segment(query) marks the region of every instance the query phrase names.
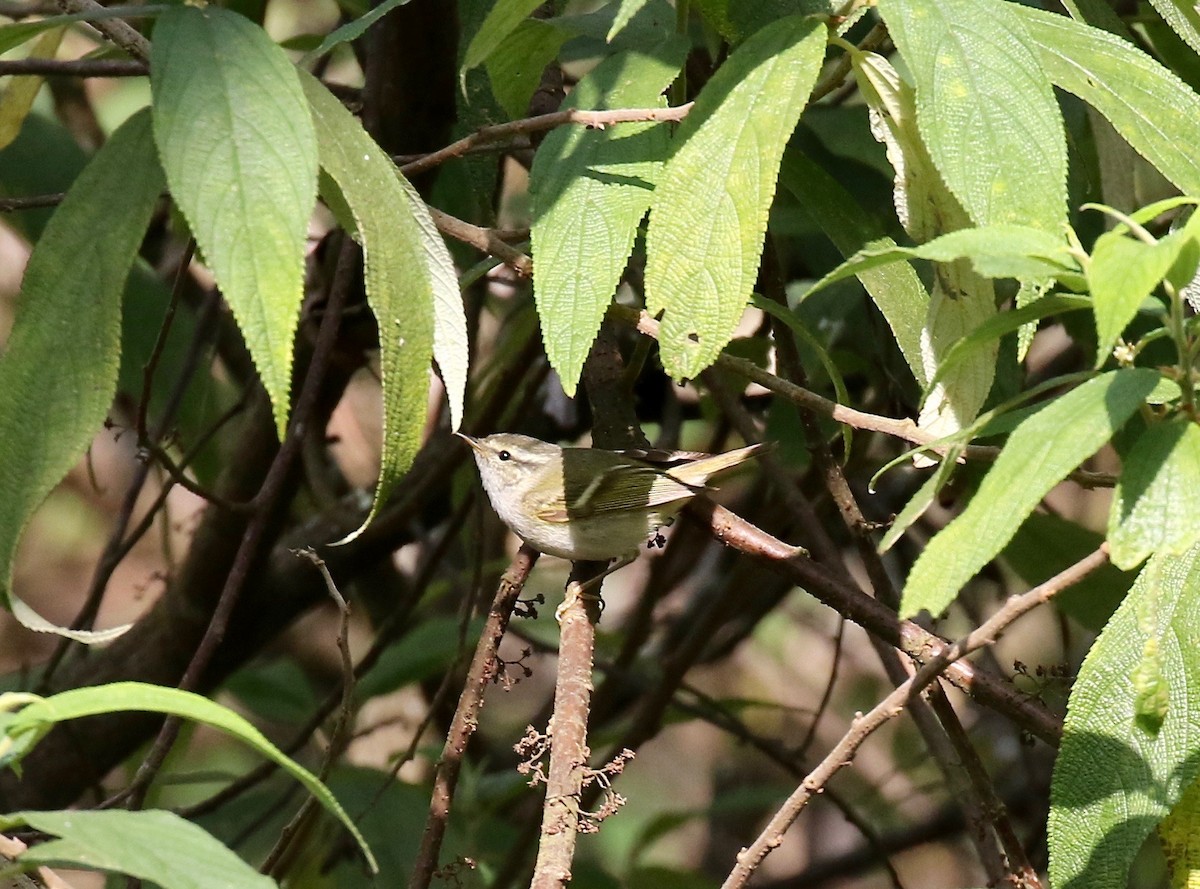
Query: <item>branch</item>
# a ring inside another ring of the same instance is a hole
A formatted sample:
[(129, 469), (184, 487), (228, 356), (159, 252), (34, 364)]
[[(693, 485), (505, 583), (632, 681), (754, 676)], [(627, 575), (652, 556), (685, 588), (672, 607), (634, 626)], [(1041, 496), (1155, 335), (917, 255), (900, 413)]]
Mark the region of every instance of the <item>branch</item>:
[(428, 816), (409, 884), (409, 889), (427, 889), (437, 867), (440, 850), (448, 824), (451, 805), (467, 744), (478, 725), (478, 715), (483, 703), (483, 692), (497, 674), (498, 665), (497, 652), (507, 627), (514, 606), (539, 555), (537, 551), (523, 545), (501, 579), (480, 638), (435, 772), (433, 793)]
[(65, 60), (30, 57), (32, 58), (0, 61), (0, 76), (14, 75), (64, 76), (92, 78), (144, 76), (148, 74), (148, 67), (144, 62), (128, 60), (87, 59)]
[(442, 233), (496, 257), (514, 269), (522, 277), (527, 278), (532, 275), (533, 265), (530, 257), (501, 239), (495, 230), (477, 226), (430, 206), (428, 208), (435, 225)]
[[(150, 45), (148, 40), (129, 24), (121, 19), (107, 18), (88, 23), (102, 33), (114, 43), (142, 62), (149, 61)], [(94, 0), (58, 0), (59, 7), (65, 12), (72, 13), (103, 12), (105, 8)]]
[(400, 171), (410, 177), (426, 171), (465, 154), (473, 148), (502, 141), (517, 135), (543, 131), (567, 124), (580, 124), (588, 127), (602, 129), (611, 124), (635, 122), (672, 122), (681, 120), (690, 112), (693, 102), (676, 107), (595, 111), (571, 109), (480, 128), (475, 132), (419, 159), (403, 165)]
[[(950, 643), (909, 620), (901, 620), (895, 612), (810, 560), (796, 557), (796, 549), (703, 497), (696, 497), (688, 508), (692, 514), (707, 524), (717, 539), (743, 552), (764, 560), (768, 566), (787, 577), (824, 603), (877, 637), (902, 650), (917, 663), (925, 664), (947, 651)], [(956, 686), (986, 706), (1004, 714), (1033, 735), (1054, 746), (1058, 745), (1062, 729), (1061, 718), (1052, 713), (1040, 702), (1030, 698), (995, 676), (970, 664), (952, 662), (946, 671), (947, 678)]]
[(855, 719), (850, 729), (824, 759), (800, 784), (751, 846), (743, 849), (737, 857), (737, 863), (721, 889), (737, 889), (744, 886), (767, 855), (782, 843), (783, 835), (810, 801), (840, 769), (850, 764), (865, 739), (892, 718), (900, 714), (912, 699), (956, 661), (978, 649), (992, 643), (1011, 623), (1100, 567), (1107, 561), (1107, 547), (1103, 544), (1099, 549), (1044, 583), (1021, 595), (1012, 597), (985, 623), (944, 649), (918, 670), (912, 678), (899, 686), (866, 715)]

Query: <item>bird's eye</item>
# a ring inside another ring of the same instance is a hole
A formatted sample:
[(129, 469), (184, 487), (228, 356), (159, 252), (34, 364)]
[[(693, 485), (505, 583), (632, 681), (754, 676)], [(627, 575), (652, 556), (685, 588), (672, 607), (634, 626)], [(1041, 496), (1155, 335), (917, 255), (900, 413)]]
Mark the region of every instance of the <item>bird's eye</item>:
[(507, 450), (503, 450), (498, 453), (499, 460), (503, 461), (507, 461), (511, 459), (511, 453)]

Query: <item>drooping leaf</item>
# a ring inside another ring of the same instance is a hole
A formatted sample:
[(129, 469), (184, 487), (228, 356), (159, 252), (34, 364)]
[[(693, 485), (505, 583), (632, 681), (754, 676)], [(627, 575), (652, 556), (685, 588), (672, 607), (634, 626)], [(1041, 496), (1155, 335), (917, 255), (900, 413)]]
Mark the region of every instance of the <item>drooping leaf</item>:
[(1011, 11), (1011, 5), (999, 0), (950, 0), (931, 4), (922, 0), (881, 0), (879, 8), (916, 84), (917, 120), (923, 140), (947, 185), (976, 224), (1023, 224), (1057, 232), (1066, 221), (1067, 150), (1062, 118), (1050, 84), (1042, 72), (1036, 50), (1020, 18)]
[[(788, 151), (781, 165), (780, 182), (811, 214), (843, 256), (849, 258), (870, 242), (877, 242), (880, 249), (885, 250), (895, 246), (895, 242), (884, 236), (881, 228), (825, 170), (798, 152)], [(883, 267), (862, 269), (856, 273), (861, 283), (890, 326), (903, 355), (918, 382), (925, 383), (920, 346), (921, 332), (928, 308), (929, 294), (909, 263), (898, 263)]]
[(1040, 63), (1054, 85), (1079, 97), (1101, 113), (1124, 139), (1185, 194), (1200, 194), (1200, 159), (1190, 147), (1200, 143), (1200, 97), (1179, 78), (1125, 39), (1057, 15), (1014, 4), (1009, 9), (1022, 19), (1039, 52)]
[[(914, 240), (923, 244), (971, 226), (969, 214), (947, 187), (930, 154), (919, 128), (915, 90), (881, 54), (848, 49), (858, 85), (869, 109), (872, 135), (885, 145), (887, 158), (894, 171), (893, 199), (899, 221)], [(994, 284), (973, 270), (962, 258), (938, 264), (920, 328), (921, 379), (927, 383), (938, 376), (942, 358), (960, 338), (995, 314)], [(970, 360), (959, 365), (954, 374), (945, 376), (927, 390), (917, 425), (937, 437), (951, 435), (971, 424), (992, 387), (997, 362), (994, 348), (973, 352)], [(931, 459), (920, 454), (913, 460), (918, 465), (927, 465)]]
[(190, 5), (173, 8), (161, 17), (153, 33), (151, 75), (155, 136), (172, 195), (187, 219), (202, 254), (235, 317), (271, 401), (280, 438), (286, 433), (290, 402), (293, 341), (300, 313), (307, 228), (316, 197), (317, 150), (312, 121), (293, 65), (262, 29), (236, 13), (211, 5), (201, 9)]
[(1170, 703), (1156, 733), (1149, 730), (1138, 718), (1139, 689), (1134, 677), (1144, 658), (1147, 640), (1157, 639), (1159, 677), (1171, 689), (1194, 689), (1200, 678), (1200, 549), (1195, 547), (1182, 557), (1157, 557), (1151, 560), (1084, 660), (1072, 692), (1053, 779), (1049, 822), (1050, 876), (1053, 886), (1116, 889), (1127, 886), (1131, 863), (1145, 839), (1200, 774), (1200, 762), (1195, 755), (1198, 731), (1195, 708), (1183, 700)]
[(1096, 241), (1087, 275), (1093, 297), (1098, 339), (1097, 365), (1102, 364), (1108, 357), (1117, 339), (1143, 302), (1159, 284), (1175, 262), (1187, 241), (1182, 231), (1167, 235), (1154, 244), (1145, 243), (1119, 231), (1103, 233)]
[(5, 602), (23, 624), (38, 631), (61, 633), (82, 642), (104, 641), (124, 632), (125, 626), (101, 633), (73, 632), (49, 623), (12, 594), (12, 565), (17, 543), (34, 510), (74, 464), (100, 428), (114, 397), (119, 362), (122, 289), (164, 182), (155, 156), (148, 113), (139, 113), (126, 122), (99, 151), (73, 185), (36, 244), (24, 276), (12, 332), (0, 365), (0, 512), (0, 574)]
[(806, 103), (824, 55), (826, 27), (812, 18), (794, 16), (772, 23), (739, 46), (704, 87), (676, 136), (678, 147), (667, 164), (653, 198), (647, 240), (646, 301), (651, 314), (663, 313), (659, 349), (665, 370), (675, 379), (692, 378), (714, 361), (729, 340), (745, 308), (756, 277), (770, 207), (784, 147)]
[[(639, 224), (648, 207), (670, 140), (663, 124), (641, 123), (593, 129), (580, 126), (560, 127), (549, 134), (539, 148), (530, 175), (533, 221), (531, 239), (534, 261), (534, 292), (547, 354), (568, 396), (573, 396), (587, 355), (628, 260)], [(601, 63), (578, 84), (564, 104), (564, 108), (596, 109), (661, 106), (661, 93), (676, 76), (687, 48), (676, 42), (675, 50), (656, 57), (624, 52)]]
[(1200, 489), (1200, 428), (1189, 420), (1177, 419), (1152, 425), (1139, 436), (1124, 460), (1124, 469), (1117, 484), (1110, 512), (1108, 538), (1113, 562), (1123, 568), (1132, 568), (1152, 554), (1178, 555), (1200, 539), (1200, 512), (1196, 503), (1196, 494)]
[(311, 62), (323, 56), (341, 44), (354, 41), (364, 34), (368, 29), (382, 17), (396, 8), (407, 4), (411, 0), (385, 0), (360, 16), (340, 26), (325, 36), (318, 46), (306, 54), (304, 61)]
[(353, 233), (366, 253), (366, 284), (368, 299), (379, 326), (384, 417), (380, 478), (367, 525), (411, 463), (421, 443), (429, 389), (429, 367), (437, 330), (444, 327), (448, 370), (447, 388), (455, 388), (451, 398), (453, 412), (461, 412), (461, 384), (465, 384), (465, 334), (457, 344), (457, 320), (435, 323), (435, 304), (449, 311), (454, 300), (462, 312), (457, 283), (445, 246), (428, 216), (428, 210), (395, 169), (385, 152), (373, 141), (360, 124), (320, 82), (308, 75), (301, 78), (317, 127), (324, 184), (337, 188), (339, 203), (353, 215)]
[(1183, 39), (1195, 52), (1200, 53), (1200, 15), (1195, 6), (1190, 3), (1179, 0), (1150, 0), (1151, 4), (1163, 19), (1179, 37)]
[(485, 61), (524, 20), (541, 4), (541, 0), (496, 0), (491, 9), (468, 45), (464, 55), (460, 71), (460, 79), (468, 71)]
[(1020, 525), (1050, 490), (1105, 443), (1141, 405), (1160, 377), (1150, 369), (1125, 369), (1098, 376), (1059, 398), (1018, 425), (966, 509), (931, 541), (912, 568), (903, 593), (901, 615), (911, 616), (924, 609), (935, 615), (943, 612), (963, 586), (1009, 542)]
[(0, 740), (0, 765), (11, 761), (5, 756), (16, 750), (26, 751), (30, 745), (60, 722), (113, 712), (134, 711), (167, 714), (210, 726), (233, 736), (285, 770), (308, 790), (324, 808), (336, 817), (355, 838), (374, 871), (374, 858), (353, 821), (325, 786), (316, 777), (283, 753), (256, 728), (239, 714), (200, 695), (178, 689), (136, 682), (120, 682), (105, 685), (77, 688), (34, 701), (16, 712), (4, 726), (5, 737)]
[(903, 536), (904, 532), (926, 512), (953, 474), (961, 449), (953, 448), (942, 456), (935, 469), (892, 522), (888, 530), (878, 544), (878, 553), (885, 553)]
[(171, 812), (159, 810), (131, 811), (117, 809), (102, 811), (24, 811), (0, 816), (0, 829), (26, 826), (58, 838), (28, 848), (16, 861), (30, 866), (55, 865), (125, 874), (153, 883), (165, 889), (208, 889), (219, 886), (228, 889), (268, 889), (277, 885), (273, 879), (260, 873), (202, 828)]
[[(8, 85), (0, 95), (0, 149), (4, 148), (16, 139), (42, 85), (44, 78), (36, 75), (24, 75), (11, 78)], [(42, 34), (30, 52), (30, 58), (54, 58), (66, 29), (57, 29)]]

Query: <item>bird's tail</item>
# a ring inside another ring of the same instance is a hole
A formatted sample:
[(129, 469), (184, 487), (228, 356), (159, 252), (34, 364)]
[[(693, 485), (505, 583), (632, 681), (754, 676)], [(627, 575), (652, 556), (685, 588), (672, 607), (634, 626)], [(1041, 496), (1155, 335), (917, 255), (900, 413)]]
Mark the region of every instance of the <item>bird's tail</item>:
[(766, 445), (759, 443), (722, 453), (708, 456), (670, 468), (667, 473), (681, 482), (691, 487), (703, 487), (711, 476), (739, 465), (764, 450)]

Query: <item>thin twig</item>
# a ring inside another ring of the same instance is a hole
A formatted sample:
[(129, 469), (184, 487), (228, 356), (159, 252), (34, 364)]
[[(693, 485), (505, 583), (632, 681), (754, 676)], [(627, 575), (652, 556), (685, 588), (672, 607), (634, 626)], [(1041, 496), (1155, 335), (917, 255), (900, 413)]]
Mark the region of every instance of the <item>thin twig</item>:
[(154, 345), (143, 368), (141, 395), (137, 406), (135, 426), (139, 446), (144, 447), (152, 441), (147, 426), (147, 420), (153, 387), (154, 377), (162, 357), (182, 295), (186, 278), (197, 246), (194, 238), (189, 238), (177, 265), (174, 284), (165, 314), (160, 324)]
[(442, 233), (494, 256), (510, 266), (523, 277), (527, 278), (532, 275), (532, 261), (529, 256), (503, 240), (496, 231), (474, 225), (430, 206), (429, 211), (436, 226)]
[(47, 194), (17, 197), (0, 197), (0, 212), (7, 212), (54, 207), (61, 203), (65, 197), (65, 193), (51, 193)]
[(1088, 556), (1026, 593), (1012, 597), (982, 625), (946, 647), (918, 670), (911, 679), (900, 685), (867, 714), (854, 720), (850, 729), (824, 759), (799, 785), (753, 843), (738, 854), (736, 864), (721, 889), (737, 889), (744, 886), (767, 855), (781, 844), (785, 833), (814, 795), (818, 794), (838, 771), (851, 763), (859, 747), (876, 730), (903, 711), (910, 701), (957, 660), (994, 641), (1014, 621), (1068, 587), (1078, 582), (1108, 561), (1107, 546), (1103, 545)]
[(447, 828), (451, 805), (467, 744), (477, 727), (485, 689), (496, 675), (499, 665), (497, 653), (516, 602), (540, 553), (526, 546), (522, 546), (501, 579), (480, 638), (436, 769), (428, 816), (409, 884), (409, 889), (427, 889), (437, 866), (442, 843)]
[(61, 60), (60, 59), (32, 58), (0, 61), (0, 76), (14, 75), (61, 76), (91, 78), (147, 76), (149, 67), (143, 62), (130, 60), (90, 59)]
[[(326, 564), (310, 546), (294, 550), (295, 556), (309, 560), (321, 574), (329, 594), (336, 606), (340, 616), (336, 644), (340, 655), (342, 680), (339, 713), (330, 733), (326, 752), (319, 771), (320, 780), (325, 780), (350, 739), (350, 729), (354, 712), (355, 670), (349, 646), (349, 624), (351, 613), (349, 604), (338, 589)], [(276, 843), (264, 859), (259, 869), (261, 873), (280, 879), (287, 868), (287, 856), (295, 853), (297, 839), (311, 829), (318, 809), (316, 797), (309, 796), (281, 832)]]
[(441, 149), (403, 166), (400, 170), (407, 176), (412, 176), (433, 168), (451, 159), (459, 157), (472, 148), (505, 140), (516, 135), (543, 131), (567, 124), (575, 124), (602, 129), (609, 125), (634, 122), (670, 122), (682, 120), (692, 108), (692, 102), (678, 107), (634, 109), (617, 109), (602, 111), (570, 109), (485, 127)]
[[(787, 577), (834, 610), (861, 626), (872, 635), (903, 651), (917, 663), (924, 664), (946, 651), (950, 643), (909, 620), (901, 620), (895, 612), (806, 557), (797, 557), (795, 548), (747, 522), (728, 510), (703, 497), (696, 497), (689, 507), (690, 513), (705, 523), (717, 539), (747, 554), (764, 560), (764, 564)], [(972, 664), (955, 661), (946, 669), (946, 677), (956, 686), (986, 706), (1003, 714), (1032, 735), (1056, 746), (1061, 738), (1062, 720), (1039, 701), (1021, 693), (1009, 684)]]

